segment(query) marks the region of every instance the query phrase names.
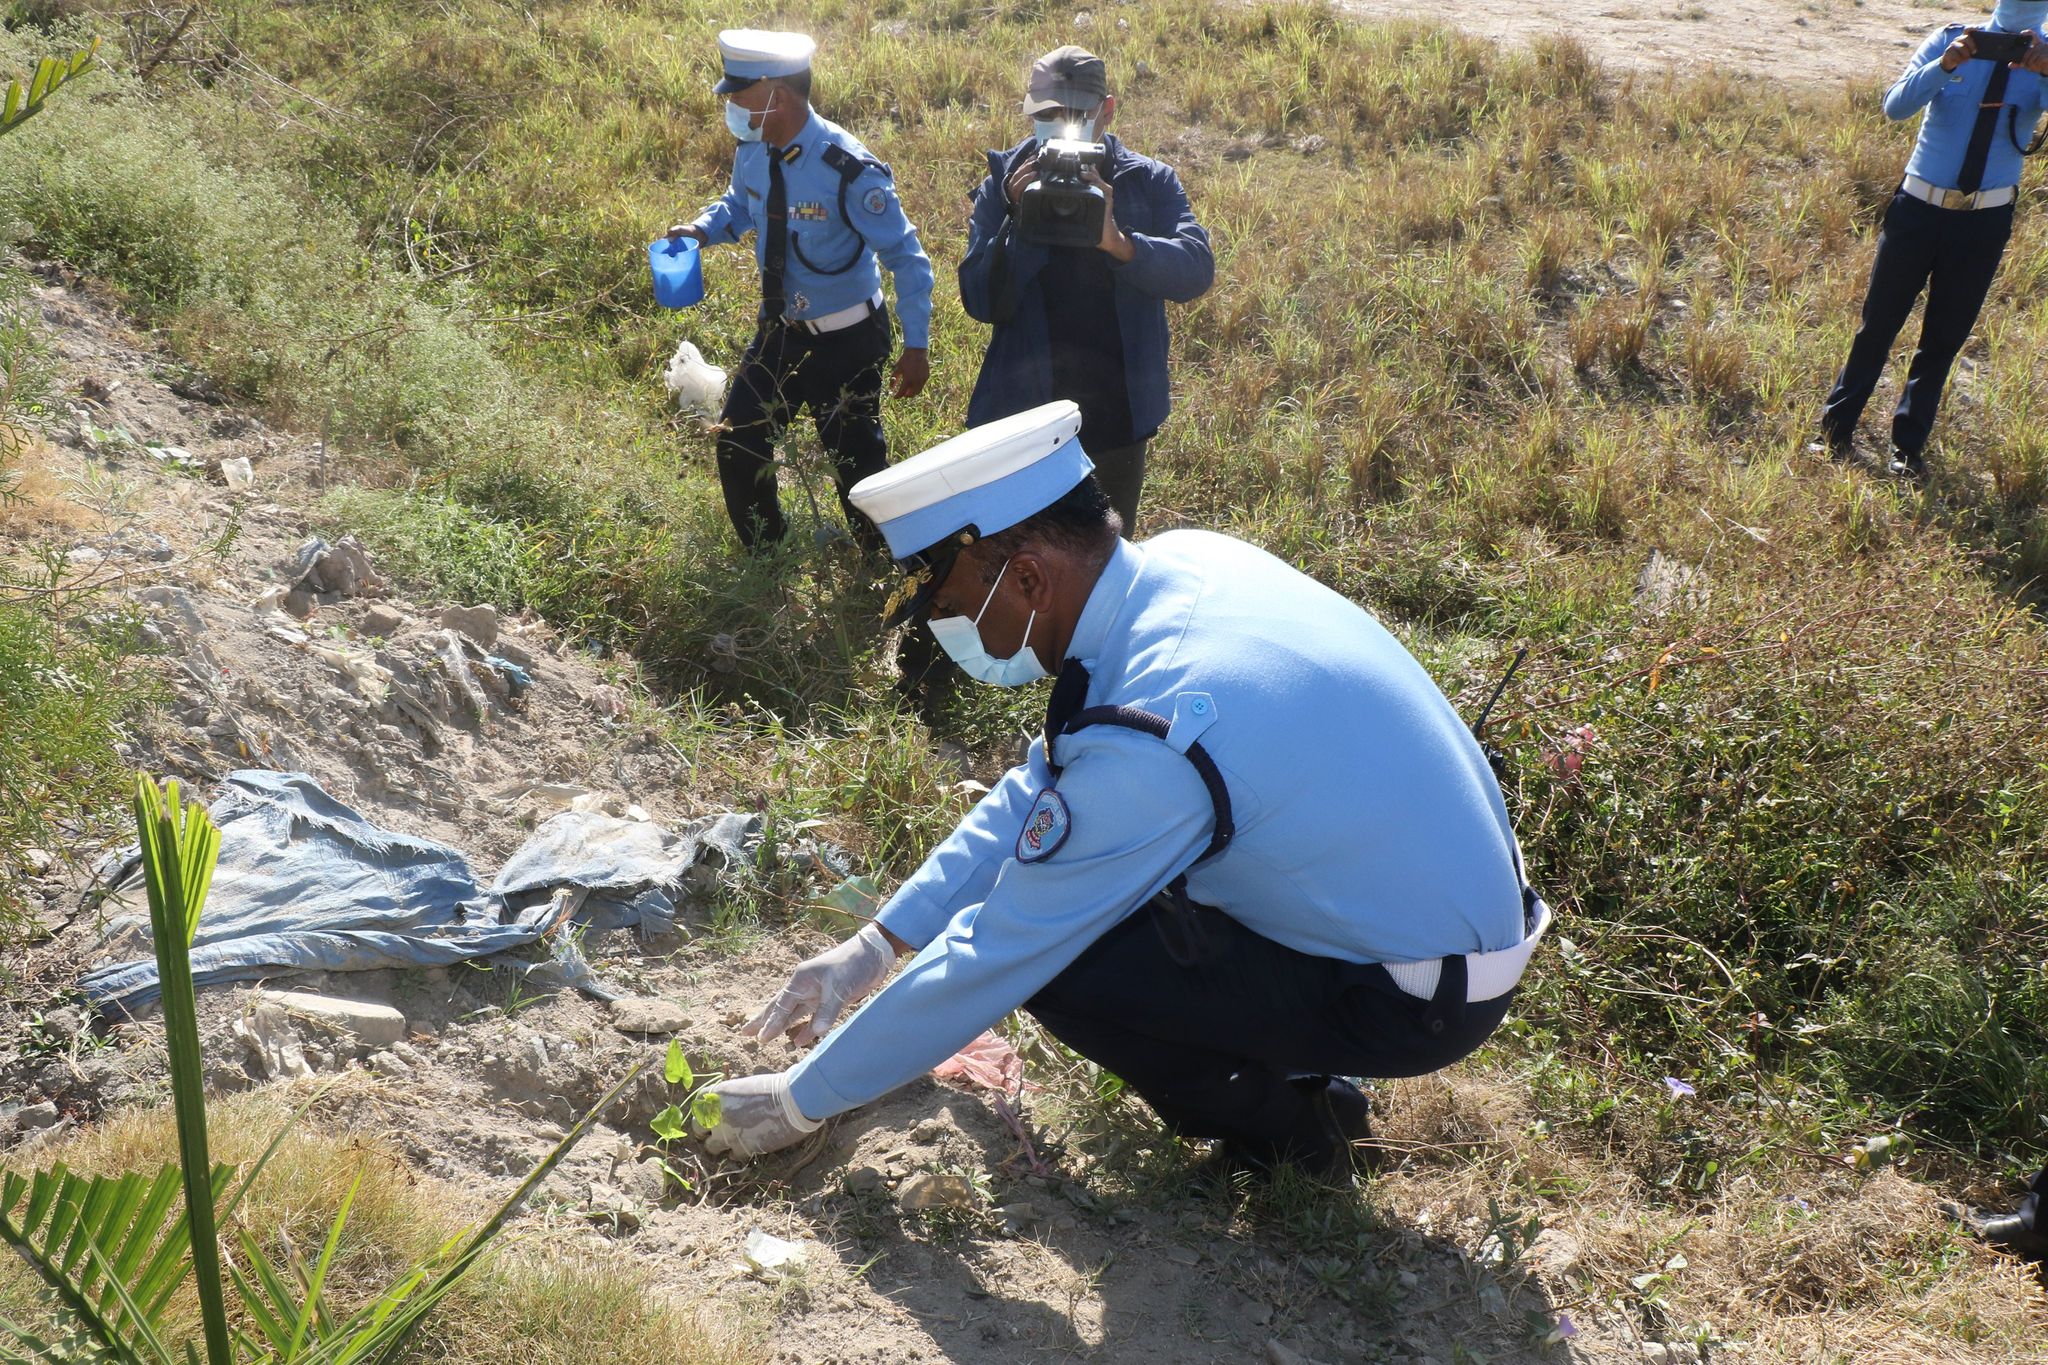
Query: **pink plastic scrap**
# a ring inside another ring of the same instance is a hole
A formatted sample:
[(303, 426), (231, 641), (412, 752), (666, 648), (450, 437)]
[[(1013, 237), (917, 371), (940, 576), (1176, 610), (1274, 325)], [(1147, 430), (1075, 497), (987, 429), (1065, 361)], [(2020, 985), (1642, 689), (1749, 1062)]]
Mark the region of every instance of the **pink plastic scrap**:
[[(1022, 1058), (1007, 1042), (991, 1031), (985, 1031), (948, 1059), (935, 1068), (932, 1074), (936, 1077), (978, 1087), (1004, 1095), (1016, 1095), (1028, 1086), (1024, 1080)], [(1032, 1084), (1027, 1087), (1035, 1090), (1042, 1087)]]

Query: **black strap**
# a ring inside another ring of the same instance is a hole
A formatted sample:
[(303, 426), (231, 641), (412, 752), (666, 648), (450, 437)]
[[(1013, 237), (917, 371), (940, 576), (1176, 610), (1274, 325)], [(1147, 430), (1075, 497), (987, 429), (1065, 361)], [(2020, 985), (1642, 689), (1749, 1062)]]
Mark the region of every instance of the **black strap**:
[[(1214, 812), (1214, 824), (1211, 841), (1196, 862), (1214, 857), (1226, 847), (1234, 836), (1234, 817), (1227, 787), (1217, 766), (1200, 743), (1191, 742), (1183, 754), (1195, 768), (1209, 794)], [(1131, 729), (1165, 741), (1172, 723), (1165, 717), (1136, 708), (1117, 706), (1086, 708), (1071, 716), (1060, 730), (1063, 736), (1097, 724)], [(1052, 745), (1048, 744), (1047, 761), (1056, 774), (1061, 770), (1055, 759)]]
[(2000, 109), (2012, 69), (2006, 63), (1995, 63), (1981, 101), (1980, 108), (1958, 177), (1957, 188), (1961, 193), (1972, 194), (1980, 189)]
[(855, 241), (851, 255), (839, 266), (827, 268), (814, 263), (802, 249), (800, 237), (793, 239), (794, 249), (800, 261), (814, 273), (827, 276), (846, 273), (858, 265), (868, 250), (864, 239), (848, 210), (847, 199), (851, 186), (866, 169), (875, 168), (888, 175), (889, 167), (884, 163), (852, 154), (836, 144), (827, 144), (821, 154), (824, 164), (838, 173), (840, 180), (837, 195), (837, 209), (841, 220), (853, 234)]
[(2044, 121), (2036, 130), (2030, 141), (2023, 145), (2017, 136), (2017, 123), (2018, 105), (2008, 106), (2008, 122), (2007, 129), (2009, 141), (2022, 158), (2029, 158), (2039, 153), (2048, 142), (2048, 121)]
[(770, 323), (780, 322), (785, 312), (785, 280), (787, 261), (788, 230), (787, 190), (782, 161), (785, 152), (772, 146), (769, 150), (769, 189), (766, 206), (767, 239), (762, 278), (762, 321)]

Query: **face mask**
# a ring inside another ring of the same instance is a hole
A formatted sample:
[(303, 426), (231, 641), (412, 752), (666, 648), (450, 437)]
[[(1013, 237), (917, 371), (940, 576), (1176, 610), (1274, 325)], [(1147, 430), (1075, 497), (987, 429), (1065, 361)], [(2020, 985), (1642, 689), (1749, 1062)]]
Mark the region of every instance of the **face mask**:
[(1028, 619), (1024, 638), (1016, 654), (1007, 659), (997, 659), (988, 654), (979, 635), (978, 624), (1008, 567), (1006, 561), (976, 617), (971, 620), (959, 615), (931, 619), (928, 624), (934, 636), (945, 651), (962, 670), (977, 681), (998, 686), (1019, 686), (1048, 677), (1029, 644), (1031, 629), (1035, 621), (1035, 610)]
[[(743, 143), (757, 142), (763, 139), (763, 129), (752, 124), (755, 113), (729, 100), (725, 104), (725, 120), (727, 128), (737, 140)], [(765, 125), (765, 113), (762, 119)]]
[(2028, 30), (2039, 30), (2048, 15), (2048, 3), (2043, 3), (2039, 0), (1999, 0), (1994, 9), (1993, 20), (2000, 28), (2010, 32), (2022, 32)]

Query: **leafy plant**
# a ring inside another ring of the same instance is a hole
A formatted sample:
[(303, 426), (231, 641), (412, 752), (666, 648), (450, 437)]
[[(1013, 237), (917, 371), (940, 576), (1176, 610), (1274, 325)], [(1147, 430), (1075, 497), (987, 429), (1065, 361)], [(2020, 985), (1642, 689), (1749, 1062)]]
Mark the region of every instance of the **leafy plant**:
[(26, 89), (18, 80), (9, 82), (4, 99), (0, 104), (0, 137), (13, 131), (29, 118), (41, 111), (49, 95), (93, 66), (100, 40), (95, 36), (88, 47), (73, 54), (69, 59), (46, 57), (41, 59)]
[(664, 1061), (664, 1079), (670, 1087), (681, 1087), (685, 1093), (681, 1102), (671, 1102), (655, 1115), (649, 1125), (657, 1137), (658, 1157), (663, 1174), (686, 1192), (695, 1185), (669, 1162), (669, 1144), (686, 1136), (691, 1125), (707, 1131), (717, 1126), (722, 1117), (722, 1098), (711, 1089), (723, 1076), (718, 1072), (699, 1079), (689, 1064), (679, 1041), (671, 1040)]

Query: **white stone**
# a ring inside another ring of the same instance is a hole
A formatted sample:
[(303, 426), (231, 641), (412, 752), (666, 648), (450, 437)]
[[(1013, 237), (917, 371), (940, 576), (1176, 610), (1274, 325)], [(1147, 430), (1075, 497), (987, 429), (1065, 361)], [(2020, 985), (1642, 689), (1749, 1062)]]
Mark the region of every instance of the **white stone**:
[(392, 1006), (371, 1001), (299, 991), (265, 991), (260, 993), (262, 1000), (278, 1005), (291, 1014), (333, 1029), (349, 1032), (362, 1045), (373, 1048), (387, 1047), (403, 1039), (406, 1029), (405, 1015)]

